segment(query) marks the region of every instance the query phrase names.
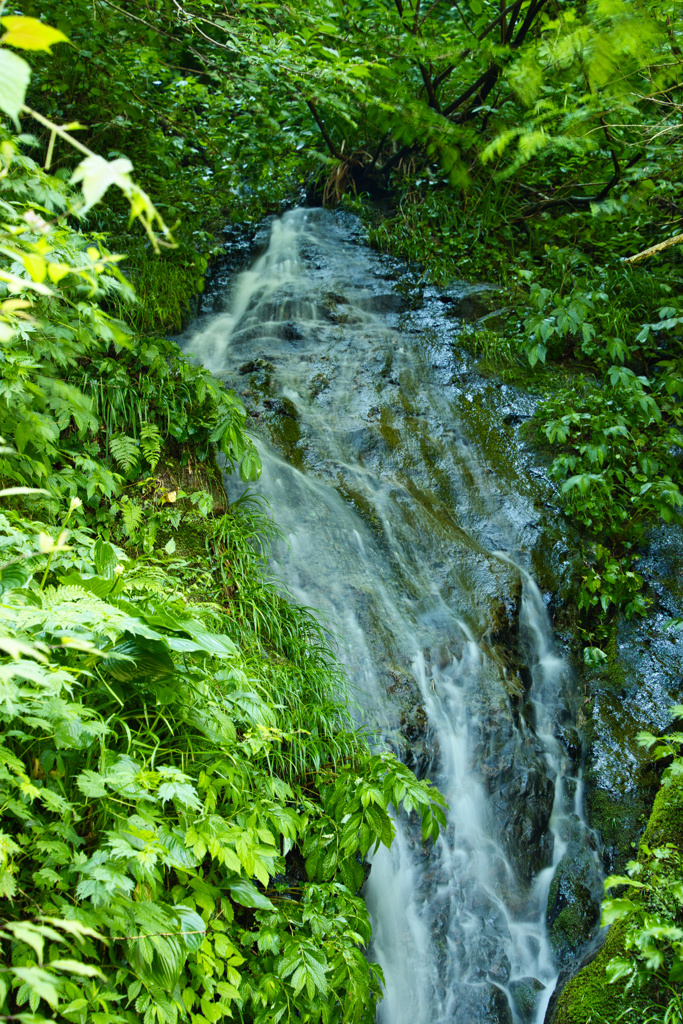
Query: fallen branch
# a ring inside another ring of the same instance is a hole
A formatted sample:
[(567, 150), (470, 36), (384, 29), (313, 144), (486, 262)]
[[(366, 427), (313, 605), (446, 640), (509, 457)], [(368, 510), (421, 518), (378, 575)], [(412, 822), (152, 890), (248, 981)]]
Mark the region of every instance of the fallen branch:
[(639, 252), (631, 257), (625, 257), (621, 260), (626, 263), (632, 264), (666, 249), (674, 245), (683, 243), (683, 234), (679, 234), (673, 237)]

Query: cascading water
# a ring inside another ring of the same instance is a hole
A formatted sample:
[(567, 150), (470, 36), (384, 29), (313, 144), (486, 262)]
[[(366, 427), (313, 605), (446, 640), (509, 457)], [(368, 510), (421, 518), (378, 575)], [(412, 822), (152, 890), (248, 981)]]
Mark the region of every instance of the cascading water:
[(596, 889), (598, 871), (582, 816), (577, 767), (558, 738), (558, 726), (571, 729), (572, 679), (566, 663), (556, 654), (543, 598), (525, 567), (538, 523), (533, 486), (508, 456), (494, 467), (486, 454), (505, 434), (498, 412), (485, 412), (457, 362), (458, 321), (408, 312), (390, 282), (396, 267), (357, 244), (354, 221), (319, 211), (295, 210), (274, 222), (267, 252), (235, 282), (227, 311), (207, 318), (185, 346), (213, 372), (244, 393), (259, 426), (264, 472), (258, 488), (270, 501), (288, 541), (276, 553), (272, 566), (298, 600), (317, 609), (338, 636), (354, 695), (379, 741), (390, 746), (419, 773), (430, 776), (450, 802), (448, 827), (432, 848), (424, 848), (411, 822), (398, 818), (395, 845), (376, 853), (365, 892), (374, 927), (374, 956), (383, 966), (387, 990), (378, 1015), (383, 1024), (541, 1024), (564, 954), (549, 942), (546, 925), (549, 887), (570, 846), (584, 854), (586, 887)]

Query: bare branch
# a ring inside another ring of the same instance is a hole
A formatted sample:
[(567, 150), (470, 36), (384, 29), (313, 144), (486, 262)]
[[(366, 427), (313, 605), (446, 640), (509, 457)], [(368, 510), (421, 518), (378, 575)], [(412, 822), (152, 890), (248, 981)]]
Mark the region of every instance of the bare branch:
[(629, 264), (633, 264), (641, 260), (657, 253), (665, 250), (675, 245), (683, 243), (683, 234), (679, 234), (662, 242), (648, 248), (630, 257), (623, 258), (622, 261)]
[(326, 144), (331, 154), (336, 158), (340, 160), (344, 159), (342, 153), (337, 149), (335, 147), (329, 135), (326, 130), (322, 121), (317, 111), (315, 103), (310, 100), (306, 100), (307, 105), (316, 122)]

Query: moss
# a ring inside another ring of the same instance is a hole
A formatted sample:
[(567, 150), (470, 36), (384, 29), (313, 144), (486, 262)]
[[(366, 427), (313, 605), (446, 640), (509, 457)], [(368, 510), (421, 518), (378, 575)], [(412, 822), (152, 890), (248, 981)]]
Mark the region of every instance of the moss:
[(586, 915), (582, 906), (574, 904), (566, 907), (559, 913), (552, 927), (550, 939), (552, 945), (556, 952), (567, 948), (573, 950), (586, 940), (587, 923), (592, 929), (592, 922), (586, 920)]
[(648, 1001), (644, 993), (636, 995), (625, 992), (625, 980), (610, 985), (607, 980), (606, 966), (613, 957), (623, 952), (623, 942), (626, 924), (621, 922), (611, 929), (602, 948), (594, 959), (567, 983), (560, 996), (552, 1020), (554, 1024), (583, 1024), (616, 1021), (621, 1013), (629, 1007), (646, 1006)]
[[(652, 985), (637, 993), (625, 991), (625, 981), (608, 984), (606, 969), (611, 958), (624, 953), (624, 938), (629, 922), (628, 917), (612, 927), (602, 948), (594, 959), (567, 983), (558, 999), (556, 1008), (550, 1019), (553, 1024), (585, 1024), (589, 1021), (607, 1024), (616, 1023), (624, 1011), (630, 1008), (636, 1010), (653, 1005), (658, 994)], [(673, 775), (666, 778), (657, 795), (640, 846), (638, 860), (644, 860), (646, 849), (667, 844), (683, 849), (683, 778)], [(604, 802), (608, 799), (604, 793), (597, 793), (592, 795)]]
[(302, 437), (298, 412), (293, 402), (288, 398), (281, 396), (275, 399), (268, 399), (264, 402), (265, 410), (261, 417), (261, 423), (267, 427), (274, 445), (282, 450), (288, 460), (298, 469), (303, 469), (303, 457), (299, 447)]
[(401, 442), (402, 438), (401, 431), (392, 425), (393, 413), (388, 407), (382, 407), (380, 415), (379, 432), (390, 450), (397, 448)]
[(683, 777), (676, 775), (669, 775), (665, 780), (656, 797), (647, 827), (641, 841), (641, 847), (646, 846), (652, 848), (666, 844), (670, 842), (683, 851)]
[(630, 795), (626, 797), (616, 796), (602, 789), (593, 789), (587, 796), (588, 813), (591, 826), (599, 832), (604, 847), (609, 856), (609, 869), (618, 873), (623, 871), (628, 860), (633, 859), (636, 839), (648, 810), (645, 800)]
[[(224, 484), (222, 471), (217, 462), (213, 448), (205, 461), (200, 461), (193, 453), (189, 445), (167, 440), (154, 474), (155, 479), (167, 492), (184, 491), (187, 495), (199, 491), (205, 491), (211, 495), (214, 502), (213, 511), (218, 516), (227, 510), (228, 500)], [(177, 507), (183, 508), (183, 499)], [(184, 501), (189, 507), (189, 501)]]

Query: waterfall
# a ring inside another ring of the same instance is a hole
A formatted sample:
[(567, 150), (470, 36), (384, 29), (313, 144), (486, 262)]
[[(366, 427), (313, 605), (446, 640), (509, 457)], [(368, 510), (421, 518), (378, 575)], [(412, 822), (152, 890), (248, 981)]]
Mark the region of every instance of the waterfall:
[(317, 609), (327, 627), (337, 635), (354, 697), (375, 737), (439, 787), (449, 801), (448, 825), (437, 842), (425, 848), (412, 821), (397, 816), (395, 843), (375, 853), (365, 895), (374, 926), (373, 956), (382, 964), (387, 987), (378, 1013), (381, 1024), (541, 1024), (563, 960), (546, 932), (546, 911), (551, 883), (570, 846), (588, 852), (590, 884), (596, 889), (600, 877), (581, 812), (579, 765), (569, 757), (557, 726), (575, 704), (570, 668), (557, 651), (542, 595), (528, 570), (538, 520), (538, 497), (494, 406), (488, 410), (458, 351), (458, 321), (443, 316), (437, 299), (411, 312), (393, 286), (398, 266), (357, 244), (358, 225), (352, 218), (299, 208), (274, 221), (267, 251), (235, 281), (226, 312), (203, 319), (186, 342), (187, 350), (244, 395), (254, 414), (264, 469), (258, 488), (270, 501), (285, 538), (273, 555), (272, 569), (298, 601)]

